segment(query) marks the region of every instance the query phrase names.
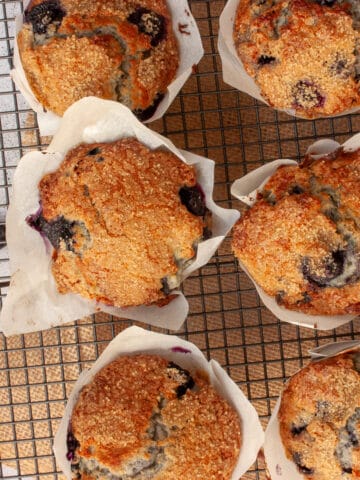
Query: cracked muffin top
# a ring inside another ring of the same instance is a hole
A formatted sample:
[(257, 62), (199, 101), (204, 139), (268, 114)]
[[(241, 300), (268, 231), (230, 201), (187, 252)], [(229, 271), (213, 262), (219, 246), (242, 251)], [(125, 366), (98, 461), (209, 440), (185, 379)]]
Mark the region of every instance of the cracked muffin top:
[(281, 166), (267, 182), (254, 205), (249, 209), (234, 227), (232, 247), (235, 254), (261, 288), (269, 295), (275, 298), (278, 304), (286, 308), (316, 315), (359, 314), (360, 308), (360, 150), (345, 152), (341, 147), (336, 152), (316, 160), (307, 157), (301, 165)]
[(25, 11), (23, 27), (17, 38), (21, 60), (28, 81), (35, 96), (43, 106), (61, 116), (72, 103), (86, 96), (95, 96), (105, 99), (118, 101), (129, 107), (140, 120), (146, 120), (153, 115), (167, 88), (175, 76), (179, 62), (178, 46), (173, 32), (170, 14), (165, 0), (109, 0), (105, 1), (73, 0), (33, 0)]
[(307, 118), (336, 115), (360, 104), (360, 5), (359, 0), (240, 0), (236, 15), (233, 35), (236, 49), (246, 71), (256, 82), (264, 99), (272, 106), (279, 109), (293, 109), (297, 115)]
[(39, 184), (40, 210), (27, 218), (27, 222), (49, 240), (53, 247), (52, 271), (59, 293), (78, 293), (83, 297), (119, 307), (156, 303), (171, 299), (171, 290), (179, 285), (183, 269), (195, 258), (197, 243), (212, 234), (207, 227), (211, 215), (205, 205), (204, 195), (196, 180), (196, 170), (165, 149), (151, 150), (134, 138), (128, 138), (109, 143), (82, 144), (69, 151), (57, 170), (43, 177)]
[(67, 442), (68, 452), (67, 457), (71, 464), (73, 478), (85, 480), (128, 480), (135, 478), (142, 480), (192, 480), (199, 479), (229, 480), (240, 453), (240, 420), (236, 412), (214, 389), (203, 375), (192, 373), (167, 360), (156, 355), (120, 356), (97, 373), (91, 382), (82, 389), (72, 413)]
[(286, 385), (282, 395), (280, 409), (278, 414), (281, 438), (288, 458), (295, 462), (299, 471), (307, 480), (354, 480), (359, 478), (360, 474), (360, 349), (352, 351), (311, 363), (293, 376)]

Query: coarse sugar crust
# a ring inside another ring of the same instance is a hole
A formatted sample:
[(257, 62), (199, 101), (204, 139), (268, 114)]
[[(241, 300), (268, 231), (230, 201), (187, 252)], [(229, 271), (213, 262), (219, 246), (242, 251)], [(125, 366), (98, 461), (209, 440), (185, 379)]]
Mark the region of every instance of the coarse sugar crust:
[(356, 349), (339, 355), (311, 363), (297, 373), (288, 381), (282, 394), (280, 407), (278, 415), (281, 438), (288, 458), (295, 462), (300, 473), (304, 473), (304, 478), (311, 480), (354, 480), (359, 478), (360, 474), (360, 350)]
[(341, 147), (334, 153), (316, 160), (308, 158), (298, 166), (281, 166), (267, 182), (254, 205), (248, 210), (234, 227), (232, 244), (234, 253), (246, 268), (251, 276), (263, 290), (285, 308), (315, 315), (329, 315), (356, 314), (360, 311), (360, 150), (345, 152)]
[[(185, 371), (160, 356), (140, 354), (133, 356), (121, 356), (98, 372), (90, 383), (83, 388), (72, 413), (71, 422), (71, 434), (76, 438), (77, 448), (73, 462), (74, 479), (80, 470), (81, 479), (117, 478), (128, 479), (133, 478), (130, 474), (137, 467), (139, 480), (151, 479), (160, 480), (230, 479), (239, 454), (241, 433), (240, 420), (236, 412), (213, 388), (203, 374)], [(189, 387), (189, 378), (193, 378), (195, 385), (178, 394), (178, 387), (185, 382)], [(146, 460), (152, 455), (153, 464), (146, 466)], [(103, 469), (103, 477), (98, 473)]]
[(171, 16), (165, 0), (112, 0), (108, 1), (70, 0), (33, 0), (25, 12), (25, 22), (17, 37), (21, 60), (29, 84), (38, 101), (46, 108), (61, 116), (72, 103), (86, 96), (95, 96), (106, 99), (119, 101), (129, 107), (141, 119), (149, 118), (154, 113), (168, 86), (174, 78), (179, 64), (179, 54), (177, 42), (173, 32)]
[(54, 247), (52, 271), (60, 293), (78, 293), (84, 297), (120, 307), (148, 304), (167, 298), (171, 289), (177, 286), (181, 278), (181, 271), (195, 256), (197, 243), (202, 240), (205, 223), (204, 217), (191, 213), (181, 200), (179, 193), (184, 186), (197, 188), (195, 167), (186, 164), (174, 154), (165, 149), (151, 150), (134, 138), (128, 138), (109, 143), (81, 144), (70, 151), (56, 171), (43, 177), (39, 185), (42, 210), (40, 217), (32, 225), (49, 238)]
[(256, 0), (240, 0), (236, 15), (233, 34), (236, 51), (247, 72), (256, 82), (264, 99), (272, 106), (279, 109), (294, 109), (297, 114), (305, 118), (312, 118), (335, 115), (360, 105), (360, 8), (358, 0), (274, 0), (270, 1)]

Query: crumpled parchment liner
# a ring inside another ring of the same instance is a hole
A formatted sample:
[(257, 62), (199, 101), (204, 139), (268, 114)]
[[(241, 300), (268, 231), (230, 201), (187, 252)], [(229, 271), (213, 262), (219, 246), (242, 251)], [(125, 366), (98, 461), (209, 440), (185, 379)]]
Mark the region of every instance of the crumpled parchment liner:
[[(278, 399), (268, 425), (265, 432), (264, 451), (267, 468), (270, 474), (271, 480), (304, 480), (305, 476), (299, 472), (294, 462), (293, 462), (286, 457), (285, 451), (281, 440), (278, 417), (277, 416), (280, 408), (281, 400), (281, 395)], [(346, 341), (327, 344), (317, 348), (309, 352), (312, 356), (312, 360), (334, 356), (340, 353), (353, 350), (360, 347), (360, 341)]]
[[(243, 264), (239, 260), (239, 264), (253, 282), (258, 293), (262, 301), (269, 310), (279, 319), (293, 324), (305, 327), (309, 327), (321, 330), (330, 330), (350, 321), (357, 316), (352, 314), (332, 316), (328, 315), (311, 315), (286, 309), (278, 305), (274, 298), (266, 294), (251, 276)], [(296, 165), (297, 161), (286, 159), (281, 159), (270, 162), (239, 179), (234, 182), (231, 188), (232, 195), (250, 207), (256, 200), (257, 192), (261, 190), (263, 186), (280, 165)], [(307, 153), (315, 158), (319, 158), (339, 148), (340, 144), (330, 139), (324, 139), (316, 142), (308, 148)], [(360, 134), (357, 134), (345, 142), (342, 146), (347, 150), (354, 150), (360, 147)]]
[[(200, 34), (195, 20), (191, 13), (187, 0), (167, 0), (168, 6), (171, 13), (173, 30), (179, 46), (179, 56), (180, 62), (176, 76), (169, 86), (163, 100), (160, 103), (153, 116), (143, 123), (152, 122), (162, 117), (192, 72), (193, 66), (198, 64), (204, 53)], [(20, 15), (15, 18), (15, 28), (14, 51), (13, 63), (14, 67), (10, 74), (16, 85), (30, 106), (37, 114), (38, 123), (41, 136), (54, 135), (58, 128), (61, 117), (50, 111), (46, 111), (42, 105), (36, 98), (27, 80), (21, 61), (17, 41), (17, 34), (21, 30), (23, 23), (23, 16)], [(30, 1), (31, 0), (24, 1), (24, 11)]]
[[(268, 102), (261, 96), (260, 89), (252, 77), (246, 71), (240, 59), (237, 54), (234, 44), (233, 35), (233, 31), (237, 8), (239, 4), (239, 0), (228, 0), (221, 14), (219, 21), (218, 48), (222, 64), (223, 78), (226, 83), (239, 90), (246, 93), (254, 98), (263, 102), (268, 105)], [(354, 113), (360, 110), (360, 105), (352, 108), (335, 115), (320, 115), (316, 118), (330, 118)], [(302, 116), (294, 109), (276, 109), (298, 118), (307, 118)]]
[(27, 216), (36, 212), (39, 207), (38, 183), (45, 174), (54, 171), (62, 161), (67, 151), (80, 143), (108, 142), (125, 137), (135, 137), (152, 149), (165, 146), (187, 164), (193, 164), (197, 172), (197, 179), (206, 196), (206, 205), (212, 213), (212, 237), (198, 245), (196, 260), (183, 272), (182, 280), (208, 262), (228, 232), (239, 217), (239, 211), (221, 208), (214, 203), (212, 196), (214, 181), (214, 161), (177, 149), (170, 141), (141, 124), (127, 108), (116, 102), (103, 100), (93, 97), (87, 97), (75, 103), (65, 113), (58, 131), (54, 137), (46, 152), (30, 152), (21, 159), (14, 175), (13, 186), (13, 193), (7, 215), (6, 231), (12, 277), (8, 294), (4, 300), (0, 318), (0, 327), (6, 335), (17, 334), (46, 329), (78, 319), (101, 310), (114, 315), (136, 320), (174, 330), (179, 329), (188, 314), (188, 304), (181, 291), (167, 306), (144, 306), (121, 309), (104, 305), (86, 299), (77, 294), (59, 294), (51, 270), (51, 253), (40, 234), (28, 225), (25, 220)]
[(57, 462), (67, 478), (71, 479), (70, 463), (66, 458), (67, 449), (66, 442), (68, 427), (72, 411), (82, 387), (91, 381), (92, 377), (102, 368), (120, 355), (128, 355), (142, 353), (157, 354), (169, 360), (190, 371), (199, 370), (207, 373), (211, 384), (218, 392), (237, 412), (241, 420), (241, 438), (242, 445), (238, 461), (230, 480), (237, 480), (246, 472), (256, 459), (259, 450), (263, 444), (264, 434), (256, 411), (242, 392), (215, 360), (207, 361), (202, 352), (193, 344), (177, 337), (147, 331), (137, 327), (129, 327), (112, 340), (90, 370), (84, 371), (76, 382), (69, 398), (65, 412), (55, 436), (53, 448)]

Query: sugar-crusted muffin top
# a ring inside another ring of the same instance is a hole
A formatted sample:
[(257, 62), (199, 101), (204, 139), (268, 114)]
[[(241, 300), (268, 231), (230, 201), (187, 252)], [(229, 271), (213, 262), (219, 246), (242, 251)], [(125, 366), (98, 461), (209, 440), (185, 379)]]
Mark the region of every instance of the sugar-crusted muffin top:
[(167, 88), (175, 76), (179, 62), (179, 55), (177, 43), (173, 33), (171, 17), (165, 0), (143, 0), (139, 1), (129, 0), (94, 1), (84, 0), (33, 0), (25, 12), (23, 27), (17, 37), (22, 64), (29, 83), (37, 99), (48, 109), (60, 115), (75, 101), (90, 95), (121, 102), (127, 106), (143, 121), (153, 115)]
[(81, 144), (70, 151), (56, 171), (43, 177), (39, 185), (41, 210), (28, 218), (28, 223), (48, 238), (54, 248), (52, 270), (60, 293), (78, 293), (84, 297), (121, 307), (153, 303), (168, 298), (171, 290), (180, 284), (182, 271), (195, 256), (198, 242), (211, 234), (207, 228), (210, 214), (205, 205), (204, 195), (196, 180), (196, 170), (182, 161), (174, 154), (164, 149), (151, 150), (134, 138), (128, 138), (109, 143)]
[(270, 1), (256, 0), (240, 0), (235, 19), (233, 36), (237, 52), (247, 72), (257, 83), (265, 100), (272, 106), (279, 109), (294, 109), (297, 114), (306, 118), (335, 115), (360, 104), (360, 8), (358, 0), (274, 0)]
[(229, 480), (240, 452), (240, 420), (236, 413), (200, 373), (191, 373), (158, 355), (140, 355), (119, 357), (96, 374), (91, 383), (83, 388), (73, 410), (68, 438), (68, 458), (72, 463), (73, 476), (82, 480), (105, 479), (128, 479), (136, 477), (140, 480), (150, 479), (159, 480), (182, 479), (186, 480), (205, 479)]
[(354, 480), (359, 478), (360, 466), (360, 349), (353, 351), (311, 363), (293, 376), (287, 383), (282, 395), (280, 409), (278, 414), (281, 438), (288, 458), (295, 462), (299, 471), (308, 480)]
[(345, 152), (341, 147), (338, 151), (317, 160), (307, 159), (298, 166), (281, 166), (268, 181), (259, 195), (256, 202), (244, 215), (235, 226), (232, 246), (235, 254), (247, 269), (253, 278), (267, 294), (275, 298), (278, 303), (286, 308), (316, 315), (333, 315), (360, 312), (360, 150)]

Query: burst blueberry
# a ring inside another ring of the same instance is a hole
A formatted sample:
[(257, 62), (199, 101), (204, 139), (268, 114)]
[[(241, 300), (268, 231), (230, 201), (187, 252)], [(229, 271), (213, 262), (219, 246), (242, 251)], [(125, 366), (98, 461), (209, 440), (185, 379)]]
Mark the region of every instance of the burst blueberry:
[(276, 61), (276, 58), (272, 56), (265, 55), (261, 55), (258, 59), (259, 60), (257, 62), (259, 66), (262, 66), (272, 64)]
[(137, 109), (133, 110), (134, 115), (141, 121), (145, 121), (152, 117), (156, 111), (157, 108), (159, 104), (163, 99), (165, 94), (159, 93), (155, 96), (153, 103), (147, 108), (145, 109)]
[(177, 379), (180, 376), (183, 382), (176, 387), (176, 392), (177, 398), (181, 398), (185, 394), (188, 389), (192, 389), (196, 384), (191, 376), (189, 371), (182, 368), (176, 364), (170, 361), (167, 368), (169, 377), (175, 376), (173, 377)]
[(138, 8), (132, 13), (127, 18), (129, 22), (135, 24), (138, 28), (140, 32), (150, 36), (151, 38), (151, 45), (155, 47), (164, 39), (166, 32), (166, 28), (165, 19), (163, 16), (145, 8)]
[(33, 30), (35, 34), (46, 34), (50, 25), (54, 26), (55, 30), (57, 30), (61, 23), (66, 13), (57, 0), (49, 0), (39, 4), (35, 6), (30, 10), (25, 10), (25, 22), (32, 24)]
[(294, 102), (293, 103), (295, 107), (308, 108), (319, 107), (323, 107), (325, 103), (325, 98), (320, 92), (318, 87), (313, 82), (306, 80), (301, 80), (296, 83), (292, 89), (292, 94), (294, 98)]
[(161, 279), (161, 282), (162, 286), (161, 291), (167, 296), (171, 293), (171, 289), (170, 288), (166, 277), (165, 277)]
[(314, 473), (314, 469), (312, 468), (310, 468), (305, 465), (304, 465), (302, 457), (300, 453), (296, 452), (293, 455), (293, 459), (298, 468), (300, 472), (306, 475), (311, 475)]
[(190, 212), (197, 216), (204, 216), (206, 212), (206, 208), (204, 195), (202, 191), (198, 185), (191, 187), (185, 186), (180, 189), (179, 194), (182, 204), (185, 205), (189, 212)]
[(310, 260), (307, 256), (302, 259), (302, 272), (304, 277), (309, 283), (317, 285), (319, 287), (325, 287), (329, 285), (332, 280), (341, 275), (344, 271), (347, 255), (345, 250), (338, 250), (331, 252), (330, 256), (323, 259), (323, 264), (322, 266), (323, 276), (313, 272)]
[(291, 433), (293, 436), (297, 436), (299, 435), (306, 430), (307, 426), (307, 424), (303, 424), (297, 425), (293, 424), (291, 427)]

